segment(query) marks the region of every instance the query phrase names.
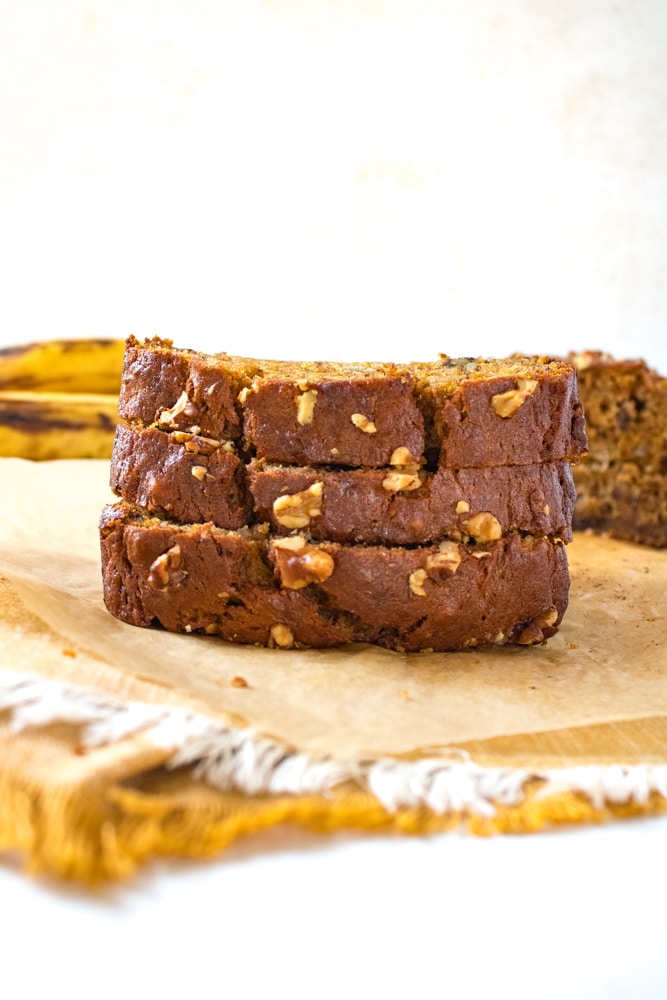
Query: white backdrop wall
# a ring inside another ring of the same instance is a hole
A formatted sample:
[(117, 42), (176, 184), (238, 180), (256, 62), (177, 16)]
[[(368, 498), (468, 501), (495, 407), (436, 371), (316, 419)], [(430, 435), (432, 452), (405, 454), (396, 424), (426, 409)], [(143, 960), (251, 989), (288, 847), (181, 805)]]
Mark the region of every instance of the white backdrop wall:
[(667, 4), (662, 0), (283, 0), (0, 0), (0, 337), (3, 344), (61, 336), (166, 336), (182, 345), (274, 357), (411, 359), (433, 356), (602, 347), (624, 356), (641, 354), (667, 371)]

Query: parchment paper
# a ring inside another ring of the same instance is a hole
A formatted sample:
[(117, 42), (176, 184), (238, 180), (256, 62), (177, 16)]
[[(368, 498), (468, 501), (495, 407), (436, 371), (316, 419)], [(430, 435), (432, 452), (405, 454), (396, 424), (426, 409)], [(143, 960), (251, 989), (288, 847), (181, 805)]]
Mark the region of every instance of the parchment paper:
[[(297, 748), (345, 757), (373, 757), (480, 740), (667, 714), (667, 622), (665, 616), (667, 553), (581, 534), (569, 548), (572, 582), (570, 607), (560, 633), (543, 647), (497, 649), (450, 654), (398, 654), (363, 645), (328, 651), (265, 650), (228, 644), (214, 637), (185, 636), (135, 628), (114, 620), (102, 606), (97, 520), (108, 498), (108, 462), (75, 461), (34, 464), (20, 459), (1, 459), (0, 464), (0, 573), (9, 582), (0, 591), (2, 666), (35, 670), (101, 686), (125, 696), (189, 705), (258, 730)], [(246, 678), (248, 688), (230, 686), (235, 676)]]

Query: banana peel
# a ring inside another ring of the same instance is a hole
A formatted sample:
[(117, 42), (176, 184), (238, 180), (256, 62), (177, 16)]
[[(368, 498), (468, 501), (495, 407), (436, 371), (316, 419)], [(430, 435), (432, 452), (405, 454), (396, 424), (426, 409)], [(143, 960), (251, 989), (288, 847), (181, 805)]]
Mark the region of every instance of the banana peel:
[(8, 347), (0, 349), (0, 391), (13, 391), (108, 394), (119, 394), (122, 366), (125, 344), (123, 340), (103, 339), (85, 339), (81, 340), (53, 340)]
[(111, 454), (117, 420), (117, 406), (125, 344), (122, 340), (89, 339), (85, 340), (52, 340), (0, 349), (0, 456), (20, 457), (36, 460), (71, 458), (108, 458)]
[(117, 394), (0, 392), (0, 455), (38, 460), (73, 458), (108, 458), (111, 454), (117, 420)]

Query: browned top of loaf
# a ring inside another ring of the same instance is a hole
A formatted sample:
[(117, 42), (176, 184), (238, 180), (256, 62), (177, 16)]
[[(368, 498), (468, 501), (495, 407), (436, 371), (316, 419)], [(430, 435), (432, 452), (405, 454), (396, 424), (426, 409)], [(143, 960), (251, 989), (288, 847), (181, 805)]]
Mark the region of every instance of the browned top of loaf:
[(574, 366), (566, 362), (542, 357), (516, 357), (500, 360), (438, 358), (435, 362), (397, 366), (393, 364), (261, 361), (174, 348), (170, 342), (156, 339), (142, 343), (129, 338), (119, 408), (122, 418), (239, 441), (243, 429), (246, 445), (261, 459), (299, 464), (333, 464), (376, 467), (390, 465), (397, 449), (403, 449), (416, 462), (427, 456), (445, 467), (495, 466), (574, 458), (586, 450), (586, 440)]

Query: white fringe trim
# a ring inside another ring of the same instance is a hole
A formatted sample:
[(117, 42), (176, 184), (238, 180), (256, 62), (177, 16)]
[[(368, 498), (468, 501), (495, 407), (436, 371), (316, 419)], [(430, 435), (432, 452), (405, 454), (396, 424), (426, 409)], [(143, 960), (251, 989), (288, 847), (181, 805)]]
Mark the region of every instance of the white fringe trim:
[(170, 751), (167, 767), (193, 765), (193, 775), (222, 790), (237, 790), (249, 795), (261, 793), (327, 794), (338, 784), (352, 779), (372, 793), (388, 810), (425, 806), (437, 814), (459, 811), (492, 817), (496, 804), (517, 805), (522, 801), (524, 784), (530, 777), (544, 780), (541, 797), (568, 790), (585, 794), (598, 809), (606, 804), (646, 803), (653, 791), (667, 798), (667, 765), (591, 766), (539, 770), (481, 767), (461, 751), (452, 751), (449, 758), (426, 758), (411, 762), (386, 759), (364, 764), (295, 752), (283, 744), (257, 735), (253, 730), (231, 728), (206, 715), (179, 708), (122, 701), (114, 696), (70, 683), (12, 670), (0, 670), (0, 711), (10, 711), (10, 727), (14, 732), (60, 722), (82, 726), (81, 745), (92, 748), (115, 743), (140, 732), (152, 745)]

